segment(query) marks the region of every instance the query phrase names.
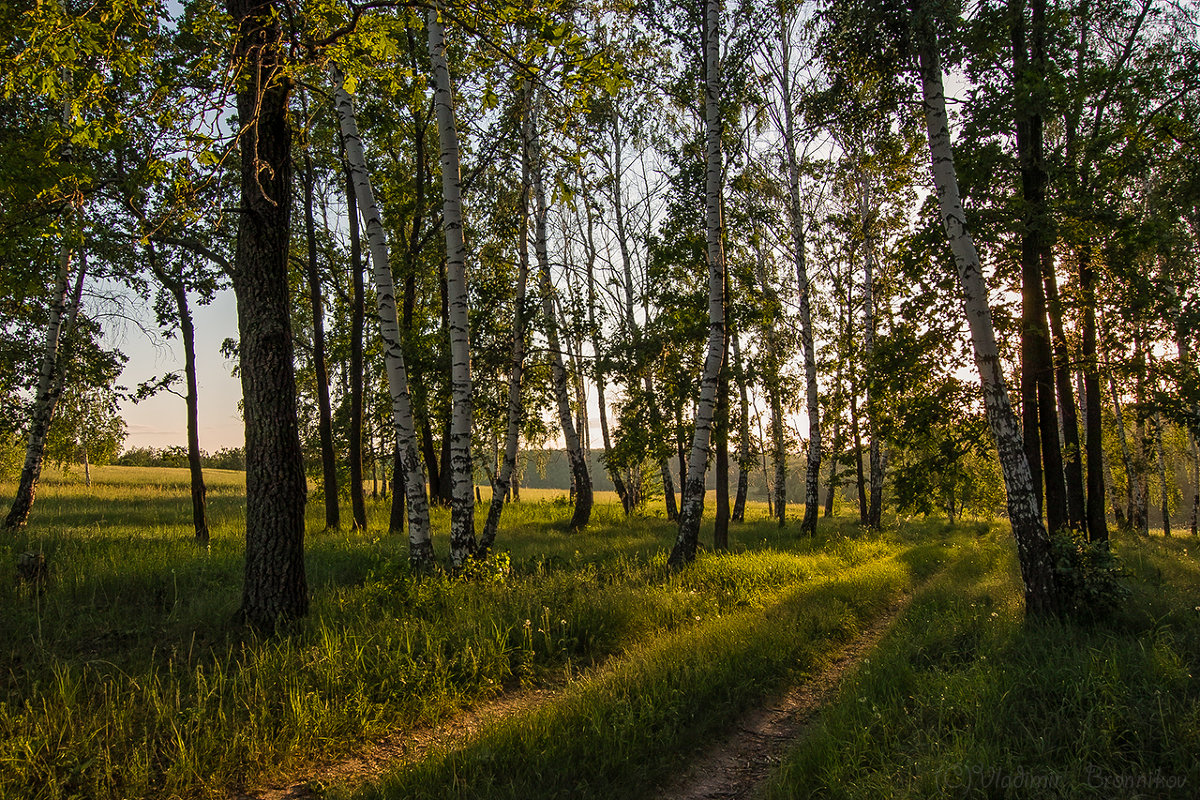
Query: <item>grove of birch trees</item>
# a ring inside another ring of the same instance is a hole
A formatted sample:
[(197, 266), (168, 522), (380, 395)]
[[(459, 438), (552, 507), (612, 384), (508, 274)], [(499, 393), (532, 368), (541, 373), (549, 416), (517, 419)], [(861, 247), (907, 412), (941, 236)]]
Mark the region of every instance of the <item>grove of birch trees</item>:
[[(306, 614), (305, 503), (319, 496), (327, 529), (366, 526), (365, 492), (391, 498), (391, 529), (407, 529), (412, 568), (461, 570), (505, 540), (504, 503), (518, 500), (529, 453), (563, 450), (570, 474), (571, 532), (587, 528), (601, 475), (627, 514), (664, 513), (679, 524), (668, 564), (682, 570), (703, 547), (728, 548), (750, 500), (764, 500), (777, 523), (811, 535), (831, 513), (854, 513), (869, 528), (912, 514), (1007, 515), (1017, 544), (1029, 614), (1073, 611), (1056, 573), (1064, 552), (1103, 552), (1111, 529), (1196, 534), (1200, 499), (1200, 375), (1194, 358), (1200, 298), (1200, 6), (1164, 0), (898, 0), (562, 2), (539, 4), (318, 0), (63, 1), (15, 6), (4, 14), (0, 85), (0, 474), (15, 492), (3, 527), (27, 524), (44, 461), (112, 458), (117, 401), (170, 390), (185, 398), (196, 541), (208, 542), (198, 423), (205, 413), (196, 367), (194, 308), (231, 289), (237, 298), (237, 337), (226, 344), (242, 381), (247, 485), (244, 621), (267, 630)], [(139, 314), (146, 329), (181, 343), (185, 369), (132, 390), (118, 385), (123, 357), (105, 320)], [(450, 508), (450, 552), (434, 552), (429, 506)]]

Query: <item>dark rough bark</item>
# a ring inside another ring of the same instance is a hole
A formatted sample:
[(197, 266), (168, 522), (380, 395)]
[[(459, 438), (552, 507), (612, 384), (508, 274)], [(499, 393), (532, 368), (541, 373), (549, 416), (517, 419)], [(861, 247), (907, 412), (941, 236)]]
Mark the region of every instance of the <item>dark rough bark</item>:
[(738, 480), (735, 502), (731, 516), (731, 522), (744, 522), (745, 506), (748, 494), (749, 472), (753, 464), (751, 451), (750, 424), (750, 409), (748, 393), (738, 337), (734, 335), (731, 339), (735, 378), (738, 384), (740, 398)]
[(1066, 484), (1068, 524), (1075, 530), (1087, 531), (1086, 495), (1084, 488), (1083, 465), (1083, 454), (1079, 437), (1079, 426), (1074, 393), (1071, 380), (1070, 359), (1063, 326), (1061, 302), (1058, 292), (1054, 258), (1051, 252), (1043, 251), (1042, 256), (1044, 284), (1046, 288), (1047, 308), (1049, 316), (1055, 376), (1062, 426), (1064, 471)]
[(1037, 99), (1027, 94), (1040, 74), (1037, 64), (1031, 65), (1026, 40), (1024, 6), (1017, 1), (1013, 6), (1012, 31), (1014, 79), (1017, 85), (1014, 101), (1017, 146), (1022, 185), (1023, 219), (1021, 238), (1022, 310), (1022, 373), (1021, 382), (1024, 446), (1034, 486), (1040, 502), (1043, 480), (1045, 488), (1045, 513), (1049, 530), (1057, 531), (1066, 526), (1068, 518), (1052, 363), (1043, 271), (1043, 253), (1048, 250), (1048, 222), (1045, 205), (1047, 176), (1044, 163), (1042, 122)]
[[(1083, 304), (1083, 320), (1081, 356), (1083, 363), (1085, 404), (1086, 404), (1085, 435), (1087, 486), (1086, 515), (1089, 540), (1095, 542), (1106, 541), (1108, 537), (1107, 520), (1105, 512), (1105, 489), (1103, 475), (1103, 453), (1101, 421), (1102, 398), (1097, 353), (1097, 329), (1094, 284), (1095, 278), (1089, 246), (1085, 244), (1077, 253), (1079, 281)], [(1118, 415), (1118, 425), (1123, 434), (1123, 425)]]
[(394, 442), (392, 463), (393, 467), (392, 476), (393, 491), (389, 519), (389, 532), (397, 534), (404, 532), (406, 509), (405, 499), (406, 491), (405, 469), (399, 444)]
[(359, 221), (355, 188), (348, 166), (346, 172), (346, 183), (350, 245), (350, 264), (352, 289), (351, 308), (350, 397), (350, 423), (348, 452), (353, 525), (354, 530), (367, 530), (362, 468), (363, 394), (363, 335), (365, 316), (365, 292)]
[(321, 281), (317, 260), (317, 246), (314, 216), (314, 190), (315, 176), (310, 152), (305, 148), (303, 185), (304, 191), (305, 232), (307, 243), (307, 278), (309, 285), (309, 296), (313, 319), (313, 350), (318, 406), (318, 429), (321, 452), (326, 531), (340, 528), (340, 517), (336, 463), (332, 432), (332, 419), (325, 349), (324, 314)]
[(714, 524), (714, 549), (719, 550), (729, 549), (729, 527), (731, 514), (729, 498), (729, 453), (728, 442), (730, 410), (729, 397), (729, 371), (727, 365), (729, 332), (727, 327), (725, 331), (725, 351), (722, 355), (722, 369), (719, 383), (714, 431), (716, 453), (714, 466), (716, 483), (716, 504)]
[(246, 443), (246, 551), (241, 616), (251, 626), (268, 631), (308, 613), (308, 597), (303, 554), (306, 481), (298, 432), (288, 276), (291, 192), (291, 137), (287, 119), (290, 79), (281, 71), (283, 42), (278, 20), (282, 10), (274, 3), (257, 0), (229, 0), (227, 9), (239, 29), (234, 52), (245, 82), (237, 91), (242, 179), (236, 251), (231, 277), (237, 300)]

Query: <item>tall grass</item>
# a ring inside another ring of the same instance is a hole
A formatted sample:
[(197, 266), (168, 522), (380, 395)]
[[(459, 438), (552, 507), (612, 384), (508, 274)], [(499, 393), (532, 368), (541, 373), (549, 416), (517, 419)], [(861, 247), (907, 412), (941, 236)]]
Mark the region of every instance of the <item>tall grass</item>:
[[(210, 493), (214, 538), (203, 550), (192, 543), (185, 471), (97, 469), (91, 488), (70, 477), (47, 476), (28, 530), (0, 540), (0, 563), (13, 564), (17, 552), (43, 551), (52, 575), (45, 593), (20, 584), (10, 568), (0, 575), (0, 798), (219, 797), (233, 785), (252, 785), (299, 774), (312, 762), (335, 759), (384, 732), (435, 721), (512, 686), (562, 686), (616, 658), (642, 662), (658, 640), (669, 641), (653, 663), (666, 664), (671, 647), (687, 651), (694, 636), (729, 649), (724, 664), (741, 652), (733, 625), (750, 625), (761, 650), (772, 627), (754, 620), (779, 618), (795, 585), (832, 587), (845, 569), (871, 569), (908, 546), (895, 537), (864, 538), (851, 523), (825, 526), (820, 537), (801, 540), (764, 519), (735, 529), (738, 553), (703, 557), (700, 567), (672, 577), (664, 563), (673, 528), (655, 515), (625, 518), (614, 505), (600, 505), (588, 531), (567, 533), (568, 507), (552, 501), (517, 503), (507, 509), (499, 544), (513, 568), (484, 571), (473, 581), (413, 577), (407, 572), (404, 538), (382, 534), (387, 503), (372, 504), (371, 531), (320, 533), (319, 504), (312, 504), (306, 548), (313, 611), (298, 631), (287, 636), (261, 640), (231, 622), (239, 602), (244, 534), (240, 475), (214, 476)], [(446, 552), (446, 513), (434, 516), (440, 552)], [(762, 666), (758, 692), (774, 667)]]
[(1133, 595), (1118, 618), (1101, 625), (1083, 626), (1024, 620), (1019, 605), (1019, 579), (1009, 547), (987, 537), (917, 598), (903, 621), (850, 682), (821, 724), (776, 775), (766, 798), (1087, 797), (1195, 797), (1200, 780), (1200, 569), (1193, 540), (1120, 540), (1116, 546), (1129, 571)]

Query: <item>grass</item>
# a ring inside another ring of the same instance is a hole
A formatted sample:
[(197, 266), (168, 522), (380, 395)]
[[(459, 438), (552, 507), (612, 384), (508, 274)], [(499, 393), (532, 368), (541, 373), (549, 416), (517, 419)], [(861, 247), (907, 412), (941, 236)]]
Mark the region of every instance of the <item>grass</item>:
[[(308, 764), (337, 758), (387, 731), (436, 721), (514, 686), (561, 686), (669, 640), (673, 649), (692, 647), (688, 635), (709, 625), (753, 624), (772, 615), (796, 585), (825, 585), (846, 571), (885, 561), (908, 546), (894, 537), (863, 538), (851, 523), (832, 526), (819, 538), (801, 540), (759, 517), (734, 531), (737, 553), (702, 559), (703, 567), (673, 577), (664, 565), (674, 528), (655, 515), (625, 519), (615, 504), (598, 504), (593, 525), (581, 534), (566, 533), (569, 508), (549, 497), (508, 507), (498, 545), (513, 565), (473, 581), (409, 576), (403, 539), (379, 533), (319, 532), (320, 503), (311, 503), (306, 556), (313, 612), (294, 635), (261, 640), (231, 622), (240, 597), (243, 530), (240, 474), (212, 476), (213, 543), (201, 550), (192, 541), (184, 470), (95, 469), (92, 487), (82, 487), (78, 475), (47, 475), (28, 530), (0, 541), (0, 563), (13, 564), (17, 552), (45, 552), (52, 579), (43, 595), (19, 584), (10, 569), (0, 574), (0, 626), (0, 798), (219, 797), (231, 786), (254, 785), (302, 773)], [(436, 544), (446, 552), (446, 511), (435, 512)], [(386, 520), (386, 503), (372, 504), (372, 525)], [(763, 648), (778, 625), (756, 633)], [(772, 679), (767, 665), (752, 692)]]
[(1195, 539), (1120, 540), (1116, 547), (1128, 570), (1132, 596), (1116, 619), (1090, 626), (1024, 621), (1019, 602), (1019, 582), (1009, 544), (984, 537), (916, 599), (903, 620), (844, 688), (839, 701), (824, 714), (821, 723), (776, 774), (765, 798), (1084, 797), (1193, 797), (1200, 783), (1200, 670), (1200, 570)]
[[(524, 502), (506, 508), (495, 561), (468, 580), (409, 575), (404, 540), (379, 531), (321, 533), (322, 504), (311, 501), (306, 549), (312, 613), (293, 634), (261, 640), (232, 622), (240, 597), (244, 495), (240, 473), (209, 473), (213, 539), (207, 550), (193, 544), (185, 470), (96, 469), (89, 488), (78, 474), (46, 476), (28, 530), (0, 539), (0, 565), (29, 550), (45, 553), (52, 579), (42, 595), (18, 583), (10, 566), (0, 574), (0, 798), (201, 798), (303, 776), (314, 764), (339, 759), (384, 734), (436, 722), (514, 687), (552, 688), (551, 698), (518, 716), (494, 721), (454, 752), (435, 751), (366, 788), (332, 787), (337, 798), (645, 798), (748, 707), (813, 670), (905, 592), (917, 591), (909, 609), (773, 777), (765, 797), (1189, 797), (1200, 782), (1200, 680), (1200, 544), (1189, 537), (1118, 540), (1131, 594), (1118, 618), (1089, 626), (1025, 621), (1008, 533), (990, 525), (907, 521), (888, 533), (867, 535), (850, 519), (827, 520), (813, 539), (780, 530), (757, 505), (733, 532), (733, 551), (703, 554), (694, 566), (676, 575), (664, 566), (675, 528), (653, 513), (625, 519), (613, 498), (601, 498), (589, 530), (569, 534), (562, 493), (524, 491)], [(434, 510), (435, 546), (445, 554), (448, 512)], [(373, 527), (386, 524), (387, 503), (369, 506)]]

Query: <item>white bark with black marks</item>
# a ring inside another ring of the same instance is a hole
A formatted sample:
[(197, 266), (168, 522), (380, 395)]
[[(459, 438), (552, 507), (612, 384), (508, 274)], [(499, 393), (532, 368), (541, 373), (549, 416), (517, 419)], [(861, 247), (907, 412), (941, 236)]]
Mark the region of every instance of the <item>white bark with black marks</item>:
[(987, 416), (996, 443), (1007, 492), (1007, 504), (1024, 582), (1027, 614), (1057, 613), (1056, 588), (1047, 532), (1042, 522), (1024, 450), (1022, 433), (1012, 410), (995, 338), (987, 290), (973, 238), (966, 226), (951, 145), (941, 66), (936, 35), (927, 28), (919, 45), (920, 75), (932, 170), (941, 218), (956, 264)]
[(475, 504), (471, 449), (472, 419), (472, 385), (470, 357), (467, 283), (461, 197), (461, 176), (458, 139), (443, 28), (435, 6), (428, 11), (429, 52), (433, 69), (434, 103), (439, 138), (443, 196), (443, 227), (446, 243), (447, 317), (450, 341), (452, 408), (450, 432), (451, 507), (450, 552), (452, 565), (457, 568), (475, 552), (474, 510)]
[(705, 499), (705, 478), (717, 394), (725, 347), (725, 277), (721, 214), (722, 168), (720, 104), (722, 85), (720, 62), (720, 0), (707, 0), (705, 24), (705, 48), (706, 77), (705, 98), (706, 122), (706, 231), (709, 286), (709, 336), (696, 409), (695, 424), (681, 506), (677, 538), (668, 562), (671, 567), (677, 569), (694, 560)]
[(389, 263), (386, 236), (366, 165), (352, 100), (343, 85), (343, 77), (337, 65), (331, 64), (329, 69), (335, 92), (335, 106), (338, 114), (341, 136), (354, 186), (357, 204), (367, 235), (376, 290), (380, 332), (385, 354), (385, 366), (392, 402), (392, 414), (403, 465), (409, 525), (410, 562), (415, 569), (423, 571), (433, 567), (434, 556), (430, 533), (428, 500), (425, 491), (425, 475), (418, 448), (402, 342), (396, 308), (394, 281)]

